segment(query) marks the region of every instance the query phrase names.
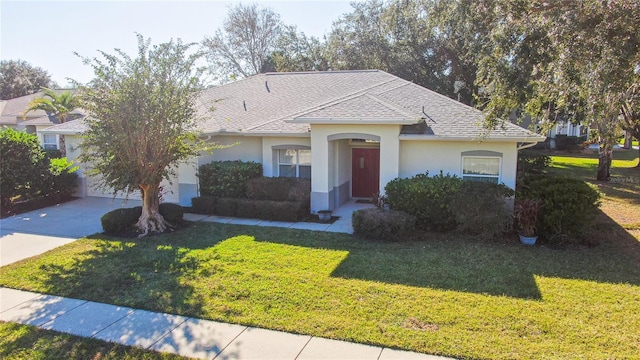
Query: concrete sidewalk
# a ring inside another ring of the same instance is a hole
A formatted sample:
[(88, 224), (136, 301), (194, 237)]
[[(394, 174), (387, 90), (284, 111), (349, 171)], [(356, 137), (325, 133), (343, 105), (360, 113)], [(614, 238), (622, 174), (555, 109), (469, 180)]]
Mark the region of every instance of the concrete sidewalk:
[(183, 356), (206, 359), (331, 359), (359, 359), (382, 360), (401, 359), (414, 360), (433, 360), (446, 358), (373, 346), (263, 329), (135, 309), (82, 300), (59, 297), (5, 288), (0, 288), (0, 320), (35, 326), (51, 330), (164, 352), (175, 353)]

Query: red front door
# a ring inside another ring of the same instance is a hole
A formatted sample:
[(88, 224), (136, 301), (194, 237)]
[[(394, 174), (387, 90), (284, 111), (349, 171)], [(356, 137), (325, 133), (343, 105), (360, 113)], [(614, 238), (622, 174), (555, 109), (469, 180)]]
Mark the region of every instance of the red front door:
[(366, 197), (368, 198), (379, 192), (380, 164), (380, 150), (378, 149), (352, 148), (352, 197)]

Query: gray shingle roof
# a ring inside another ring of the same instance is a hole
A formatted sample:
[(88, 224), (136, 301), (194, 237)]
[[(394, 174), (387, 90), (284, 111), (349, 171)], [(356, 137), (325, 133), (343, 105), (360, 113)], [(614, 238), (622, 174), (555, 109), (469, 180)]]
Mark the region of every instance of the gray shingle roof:
[[(0, 125), (11, 125), (22, 124), (22, 119), (24, 112), (27, 108), (29, 103), (34, 99), (42, 97), (45, 94), (42, 92), (38, 92), (33, 94), (23, 96), (7, 100), (2, 100), (3, 105), (0, 108), (1, 113), (0, 118)], [(35, 110), (27, 114), (27, 120), (40, 118), (47, 115), (43, 110)], [(55, 92), (59, 94), (65, 91), (74, 91), (67, 89), (56, 89)]]
[[(498, 129), (487, 132), (482, 126), (484, 118), (482, 112), (442, 95), (382, 71), (374, 70), (359, 71), (308, 72), (294, 73), (270, 73), (257, 75), (231, 84), (205, 90), (200, 98), (200, 115), (203, 120), (202, 130), (206, 133), (215, 133), (220, 131), (252, 133), (308, 133), (309, 123), (322, 118), (326, 123), (347, 121), (364, 123), (405, 120), (405, 124), (416, 123), (423, 118), (427, 125), (423, 134), (416, 134), (415, 129), (410, 134), (446, 138), (540, 138), (531, 132), (508, 122)], [(207, 111), (210, 103), (215, 106), (215, 112)], [(215, 98), (221, 100), (214, 103)]]

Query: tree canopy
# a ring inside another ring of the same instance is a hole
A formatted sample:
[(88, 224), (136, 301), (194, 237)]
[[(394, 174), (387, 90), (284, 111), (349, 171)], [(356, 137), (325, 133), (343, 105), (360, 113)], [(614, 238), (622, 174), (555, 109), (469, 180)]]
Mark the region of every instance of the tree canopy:
[(523, 0), (516, 2), (504, 2), (499, 5), (505, 15), (495, 22), (480, 68), (479, 84), (485, 89), (486, 106), (488, 126), (495, 126), (497, 119), (506, 117), (515, 110), (547, 123), (554, 123), (558, 120), (597, 125), (600, 140), (600, 157), (597, 180), (608, 180), (616, 129), (620, 126), (621, 114), (628, 92), (637, 81), (640, 70), (640, 33), (637, 28), (640, 17), (640, 2), (587, 0), (580, 2), (579, 6), (570, 1), (547, 2), (539, 1), (532, 2)]
[(268, 8), (261, 8), (256, 4), (248, 5), (238, 4), (230, 9), (228, 16), (225, 20), (222, 28), (217, 29), (214, 35), (203, 40), (202, 44), (208, 58), (212, 65), (213, 74), (220, 82), (225, 82), (233, 78), (243, 78), (263, 72), (269, 57), (276, 47), (283, 25), (280, 19), (280, 15)]
[(50, 76), (46, 71), (38, 67), (35, 67), (23, 60), (2, 60), (0, 63), (0, 95), (2, 100), (6, 100), (38, 92), (43, 87), (50, 87), (52, 83)]
[(154, 45), (138, 34), (138, 53), (136, 58), (132, 58), (118, 49), (114, 55), (101, 51), (102, 58), (85, 59), (93, 68), (95, 77), (90, 86), (79, 86), (79, 96), (83, 106), (91, 115), (86, 121), (87, 127), (81, 147), (81, 160), (91, 165), (90, 175), (96, 176), (102, 188), (129, 193), (140, 189), (143, 200), (143, 212), (136, 225), (142, 235), (166, 231), (170, 225), (159, 214), (159, 188), (162, 180), (170, 178), (180, 162), (197, 155), (201, 151), (210, 148), (194, 131), (197, 120), (195, 100), (198, 91), (202, 88), (200, 81), (201, 70), (196, 69), (195, 63), (203, 54), (191, 50), (195, 44), (183, 44), (180, 40)]

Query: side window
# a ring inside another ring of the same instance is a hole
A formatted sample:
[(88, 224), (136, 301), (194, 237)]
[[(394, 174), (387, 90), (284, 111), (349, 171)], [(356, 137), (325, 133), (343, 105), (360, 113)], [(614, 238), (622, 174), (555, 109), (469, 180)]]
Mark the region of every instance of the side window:
[(500, 182), (501, 164), (501, 158), (498, 157), (463, 156), (463, 167), (462, 172), (463, 176), (463, 180), (480, 181), (498, 183)]
[(45, 150), (53, 150), (58, 149), (57, 139), (57, 135), (51, 134), (44, 134), (43, 137), (43, 146)]

